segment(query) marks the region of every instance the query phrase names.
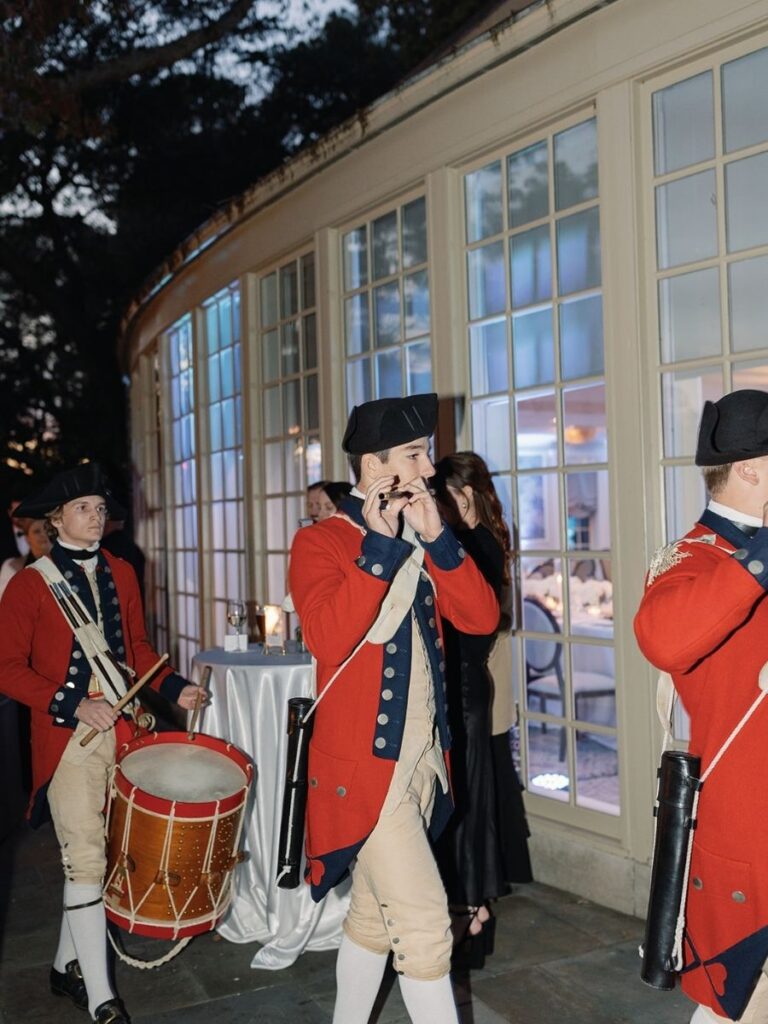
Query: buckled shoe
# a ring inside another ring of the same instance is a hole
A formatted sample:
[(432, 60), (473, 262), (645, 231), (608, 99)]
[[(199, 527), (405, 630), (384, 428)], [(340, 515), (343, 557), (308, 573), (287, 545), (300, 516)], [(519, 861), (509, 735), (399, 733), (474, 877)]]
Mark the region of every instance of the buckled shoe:
[(130, 1020), (119, 999), (114, 998), (101, 1004), (95, 1009), (94, 1020), (97, 1024), (130, 1024)]
[(59, 972), (52, 967), (50, 973), (50, 987), (52, 994), (69, 997), (76, 1007), (84, 1010), (88, 1010), (88, 998), (85, 984), (83, 979), (78, 960), (76, 959), (66, 963), (64, 972)]

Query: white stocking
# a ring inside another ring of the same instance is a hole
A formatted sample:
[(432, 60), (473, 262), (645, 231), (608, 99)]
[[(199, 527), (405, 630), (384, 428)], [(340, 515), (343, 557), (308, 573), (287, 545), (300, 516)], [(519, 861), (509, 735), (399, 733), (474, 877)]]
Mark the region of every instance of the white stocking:
[(60, 973), (64, 973), (67, 964), (76, 959), (77, 955), (72, 938), (70, 929), (66, 914), (63, 912), (60, 932), (59, 941), (53, 964), (54, 969)]
[(415, 1024), (460, 1024), (449, 974), (437, 980), (424, 980), (408, 978), (401, 974), (399, 981), (402, 997), (411, 1020)]
[(354, 943), (345, 933), (342, 938), (337, 958), (336, 967), (337, 993), (332, 1024), (367, 1024), (381, 984), (389, 953), (376, 954)]
[(65, 881), (64, 898), (65, 914), (87, 991), (90, 1011), (92, 1017), (96, 1008), (108, 1000), (116, 998), (109, 981), (107, 962), (107, 938), (105, 914), (100, 885)]

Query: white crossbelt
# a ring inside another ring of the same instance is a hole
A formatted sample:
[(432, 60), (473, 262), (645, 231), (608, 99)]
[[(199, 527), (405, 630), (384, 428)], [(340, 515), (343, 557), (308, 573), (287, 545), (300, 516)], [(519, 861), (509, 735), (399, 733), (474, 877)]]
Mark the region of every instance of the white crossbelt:
[[(332, 685), (366, 643), (382, 645), (393, 637), (413, 605), (419, 580), (422, 575), (428, 579), (436, 596), (437, 592), (434, 582), (423, 567), (424, 551), (415, 532), (408, 523), (403, 523), (402, 539), (411, 544), (412, 550), (405, 562), (399, 568), (382, 602), (378, 615), (366, 634), (345, 661), (338, 667), (315, 700), (305, 717), (305, 721), (314, 713), (319, 703), (328, 692)], [(312, 657), (313, 691), (316, 695), (316, 659)], [(335, 517), (345, 519), (364, 533), (368, 532), (343, 514), (337, 513)]]
[(45, 580), (51, 594), (58, 606), (64, 619), (76, 638), (93, 672), (101, 682), (104, 694), (114, 698), (111, 703), (124, 696), (127, 691), (125, 674), (132, 676), (134, 672), (115, 658), (102, 632), (94, 621), (89, 610), (72, 588), (49, 556), (43, 556), (27, 567), (37, 571)]

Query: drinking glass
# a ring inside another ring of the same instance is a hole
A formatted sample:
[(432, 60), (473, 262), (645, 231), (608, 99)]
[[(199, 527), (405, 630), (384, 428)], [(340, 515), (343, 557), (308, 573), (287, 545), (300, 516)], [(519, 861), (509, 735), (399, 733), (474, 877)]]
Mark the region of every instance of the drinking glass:
[(247, 621), (247, 610), (245, 602), (241, 599), (229, 599), (227, 602), (227, 622), (234, 635), (240, 635)]

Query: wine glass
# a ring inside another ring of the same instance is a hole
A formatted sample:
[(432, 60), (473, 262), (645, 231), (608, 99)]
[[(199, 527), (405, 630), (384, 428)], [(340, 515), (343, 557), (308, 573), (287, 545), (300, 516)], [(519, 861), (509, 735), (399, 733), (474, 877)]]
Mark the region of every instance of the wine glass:
[(229, 599), (227, 602), (227, 620), (228, 624), (232, 629), (235, 635), (240, 635), (241, 632), (247, 621), (247, 612), (246, 603), (241, 599)]

